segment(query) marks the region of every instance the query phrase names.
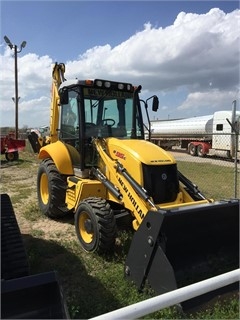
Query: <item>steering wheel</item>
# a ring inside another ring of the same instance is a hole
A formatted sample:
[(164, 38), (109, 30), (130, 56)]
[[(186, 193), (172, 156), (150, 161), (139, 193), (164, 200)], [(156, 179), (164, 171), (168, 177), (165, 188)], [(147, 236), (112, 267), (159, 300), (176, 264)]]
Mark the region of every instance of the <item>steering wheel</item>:
[[(111, 126), (111, 127), (115, 125), (115, 123), (116, 123), (114, 119), (108, 118), (102, 120), (102, 125), (107, 125)], [(111, 123), (108, 123), (109, 122)]]

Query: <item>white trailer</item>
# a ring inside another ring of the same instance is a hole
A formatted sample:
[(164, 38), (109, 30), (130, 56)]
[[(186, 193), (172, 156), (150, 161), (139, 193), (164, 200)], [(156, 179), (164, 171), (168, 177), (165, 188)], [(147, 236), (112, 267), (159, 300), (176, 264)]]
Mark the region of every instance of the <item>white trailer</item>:
[(202, 157), (208, 155), (220, 156), (230, 158), (235, 158), (240, 150), (239, 149), (240, 143), (239, 138), (240, 116), (240, 112), (236, 110), (236, 104), (232, 111), (218, 111), (211, 115), (177, 120), (159, 121), (151, 121), (151, 135), (150, 140), (161, 147), (166, 149), (170, 149), (174, 146), (187, 149), (192, 156), (198, 156)]

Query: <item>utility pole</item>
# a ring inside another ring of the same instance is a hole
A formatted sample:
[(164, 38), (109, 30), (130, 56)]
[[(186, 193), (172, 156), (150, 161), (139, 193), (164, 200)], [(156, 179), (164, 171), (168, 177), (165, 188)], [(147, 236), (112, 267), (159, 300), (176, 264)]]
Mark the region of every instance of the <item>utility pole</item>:
[(15, 68), (14, 66), (15, 80), (15, 97), (11, 99), (14, 101), (15, 105), (15, 138), (18, 139), (18, 104), (20, 97), (18, 97), (18, 71), (17, 58), (17, 54), (21, 52), (22, 50), (26, 45), (26, 41), (25, 41), (22, 42), (19, 51), (17, 45), (12, 44), (12, 43), (7, 36), (4, 36), (4, 39), (6, 43), (10, 48), (12, 50), (14, 50), (14, 62)]

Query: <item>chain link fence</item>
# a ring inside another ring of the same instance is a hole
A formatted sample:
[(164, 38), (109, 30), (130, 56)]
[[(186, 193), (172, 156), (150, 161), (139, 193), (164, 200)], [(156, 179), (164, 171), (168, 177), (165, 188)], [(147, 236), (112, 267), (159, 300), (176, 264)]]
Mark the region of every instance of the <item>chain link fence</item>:
[[(224, 145), (229, 145), (222, 153), (221, 156), (217, 155), (205, 155), (199, 156), (196, 152), (195, 156), (190, 155), (188, 147), (190, 142), (186, 143), (186, 140), (182, 141), (177, 136), (170, 139), (175, 141), (174, 146), (171, 146), (167, 151), (173, 155), (177, 162), (178, 170), (185, 176), (195, 184), (197, 185), (202, 194), (209, 198), (212, 198), (216, 200), (234, 198), (240, 198), (240, 148), (239, 134), (225, 135), (218, 135), (218, 139), (222, 141)], [(29, 142), (27, 141), (25, 150), (29, 152), (33, 152)], [(176, 140), (180, 143), (176, 146)], [(216, 150), (219, 155), (220, 150)], [(184, 148), (180, 147), (184, 144)], [(211, 153), (215, 153), (213, 149)]]
[[(239, 133), (234, 134), (225, 135), (218, 135), (217, 138), (222, 144), (222, 149), (210, 149), (211, 152), (206, 155), (202, 154), (199, 156), (197, 152), (193, 155), (190, 154), (189, 145), (185, 143), (185, 148), (181, 148), (181, 143), (177, 146), (172, 146), (169, 152), (173, 155), (177, 162), (178, 170), (194, 183), (205, 196), (216, 200), (234, 198), (240, 198), (240, 148)], [(175, 141), (178, 139), (175, 136)]]

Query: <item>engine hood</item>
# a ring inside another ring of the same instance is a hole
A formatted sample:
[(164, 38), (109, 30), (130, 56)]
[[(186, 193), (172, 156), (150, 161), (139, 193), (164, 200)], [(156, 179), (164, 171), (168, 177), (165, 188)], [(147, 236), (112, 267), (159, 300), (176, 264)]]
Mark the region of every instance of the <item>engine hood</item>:
[(112, 159), (116, 159), (121, 160), (122, 163), (126, 162), (128, 163), (129, 161), (133, 163), (139, 162), (148, 165), (159, 165), (166, 164), (164, 165), (176, 163), (175, 158), (168, 152), (167, 152), (158, 146), (148, 141), (142, 140), (136, 140), (134, 139), (128, 140), (113, 138), (106, 139), (109, 154)]

